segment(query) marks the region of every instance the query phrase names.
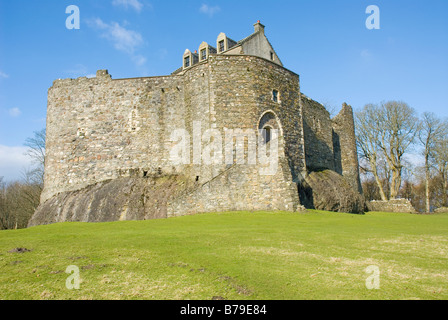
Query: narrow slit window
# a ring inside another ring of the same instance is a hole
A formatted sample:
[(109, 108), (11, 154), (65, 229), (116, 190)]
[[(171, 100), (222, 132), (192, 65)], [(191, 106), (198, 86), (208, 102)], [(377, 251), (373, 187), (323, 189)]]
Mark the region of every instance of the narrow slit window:
[(270, 142), (271, 140), (271, 127), (270, 127), (266, 126), (268, 127), (263, 128), (263, 138), (266, 144)]
[(279, 94), (277, 90), (273, 90), (272, 95), (272, 99), (274, 102), (278, 102), (279, 100)]

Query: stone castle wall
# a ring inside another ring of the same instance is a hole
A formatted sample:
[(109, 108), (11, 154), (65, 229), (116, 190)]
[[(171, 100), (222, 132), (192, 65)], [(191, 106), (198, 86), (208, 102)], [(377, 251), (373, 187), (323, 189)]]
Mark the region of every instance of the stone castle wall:
[[(342, 193), (358, 192), (356, 196), (347, 198), (334, 195), (330, 210), (360, 212), (364, 206), (361, 197), (352, 110), (347, 104), (333, 120), (322, 105), (301, 94), (298, 75), (269, 60), (249, 55), (213, 54), (206, 60), (175, 74), (167, 76), (113, 80), (106, 70), (99, 70), (95, 78), (85, 78), (56, 80), (48, 92), (47, 129), (44, 187), (41, 197), (41, 203), (29, 225), (66, 221), (107, 221), (133, 219), (149, 219), (212, 211), (247, 210), (302, 210), (305, 203), (312, 207), (320, 206), (317, 200), (328, 203), (327, 193), (335, 191)], [(235, 129), (248, 130), (259, 136), (258, 130), (266, 127), (278, 130), (278, 165), (271, 175), (259, 174), (264, 165), (247, 163), (249, 151), (254, 144), (260, 145), (260, 141), (245, 140), (227, 141), (226, 134)], [(222, 140), (220, 147), (223, 162), (208, 165), (198, 154), (212, 143), (201, 135), (213, 128)], [(175, 164), (171, 158), (171, 151), (180, 143), (171, 136), (177, 130), (186, 130), (189, 147), (186, 164)], [(226, 143), (232, 143), (231, 150), (243, 145), (245, 159), (241, 165), (236, 157), (228, 164)], [(333, 189), (329, 191), (327, 177), (331, 175)], [(310, 173), (327, 170), (311, 179)], [(199, 150), (195, 142), (202, 146)]]
[(362, 190), (359, 172), (359, 166), (356, 143), (354, 119), (352, 107), (344, 103), (341, 110), (337, 116), (332, 119), (333, 127), (333, 143), (334, 155), (335, 171), (345, 177), (354, 190), (362, 194)]
[(334, 170), (333, 130), (332, 129), (333, 124), (332, 123), (329, 112), (319, 103), (303, 95), (302, 94), (301, 101), (303, 112), (303, 127), (305, 139), (305, 150), (307, 170), (308, 172), (321, 170), (325, 169)]
[[(210, 203), (218, 203), (221, 208), (243, 208), (248, 201), (243, 195), (253, 196), (254, 209), (272, 208), (291, 210), (298, 205), (297, 195), (283, 198), (298, 188), (292, 181), (304, 171), (305, 165), (301, 109), (299, 101), (299, 79), (297, 75), (265, 59), (249, 56), (213, 55), (206, 61), (177, 75), (156, 77), (114, 80), (106, 71), (99, 71), (96, 78), (85, 78), (56, 80), (48, 93), (47, 131), (45, 175), (45, 184), (41, 199), (41, 204), (58, 194), (80, 190), (97, 183), (125, 177), (141, 177), (159, 175), (181, 175), (204, 186), (196, 189), (196, 200), (175, 200), (170, 210), (175, 214), (196, 211), (201, 207), (211, 210)], [(277, 127), (282, 133), (281, 164), (275, 176), (258, 178), (256, 168), (248, 166), (230, 170), (226, 164), (216, 165), (190, 164), (175, 166), (170, 159), (170, 152), (174, 143), (170, 138), (174, 130), (183, 128), (192, 135), (194, 122), (201, 124), (201, 132), (211, 128), (218, 129), (224, 137), (225, 129), (258, 129), (260, 119), (264, 113), (274, 114)], [(278, 90), (281, 98), (279, 103), (272, 100), (272, 90)], [(228, 195), (233, 192), (235, 196), (223, 197), (221, 190), (227, 188)], [(245, 182), (233, 184), (231, 176), (236, 177)], [(227, 185), (216, 185), (226, 177)], [(235, 198), (239, 190), (241, 196)]]
[(118, 80), (113, 80), (106, 74), (99, 74), (96, 78), (90, 79), (84, 78), (55, 81), (48, 94), (47, 131), (45, 175), (45, 184), (41, 202), (60, 192), (78, 190), (94, 183), (124, 176), (143, 173), (143, 171), (156, 172), (160, 170), (171, 170), (166, 156), (167, 132), (178, 126), (179, 119), (185, 117), (187, 111), (183, 106), (183, 87), (179, 77), (164, 77)]
[(409, 200), (405, 199), (390, 199), (392, 200), (384, 201), (379, 200), (375, 201), (371, 201), (367, 203), (368, 210), (371, 211), (392, 212), (405, 213), (417, 213), (417, 212)]

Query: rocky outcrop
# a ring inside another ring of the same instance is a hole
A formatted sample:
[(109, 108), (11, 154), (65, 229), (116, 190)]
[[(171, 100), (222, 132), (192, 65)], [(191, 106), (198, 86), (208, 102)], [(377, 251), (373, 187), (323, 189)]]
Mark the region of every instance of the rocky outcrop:
[(365, 210), (365, 201), (363, 196), (357, 191), (355, 191), (345, 177), (331, 170), (320, 171), (312, 172), (308, 174), (299, 191), (301, 203), (305, 205), (305, 207), (314, 209), (338, 212), (357, 213), (363, 213)]
[(98, 183), (77, 191), (62, 192), (40, 205), (29, 222), (29, 226), (71, 221), (88, 222), (103, 222), (125, 220), (144, 220), (167, 217), (167, 210), (168, 202), (186, 192), (195, 185), (180, 176), (168, 176), (139, 178), (133, 177), (121, 178)]

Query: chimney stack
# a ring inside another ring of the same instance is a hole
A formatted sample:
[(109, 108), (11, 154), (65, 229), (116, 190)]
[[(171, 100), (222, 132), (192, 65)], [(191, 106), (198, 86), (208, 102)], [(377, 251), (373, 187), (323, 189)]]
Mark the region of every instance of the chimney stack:
[(258, 19), (257, 23), (254, 24), (254, 33), (258, 32), (262, 32), (264, 35), (264, 32), (265, 26), (259, 22), (261, 21), (259, 20)]

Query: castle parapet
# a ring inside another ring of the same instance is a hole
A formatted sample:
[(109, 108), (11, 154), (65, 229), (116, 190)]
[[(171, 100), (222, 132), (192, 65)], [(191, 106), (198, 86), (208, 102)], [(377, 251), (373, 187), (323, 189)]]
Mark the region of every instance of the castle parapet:
[(111, 76), (108, 71), (107, 69), (103, 70), (97, 70), (96, 74), (96, 78), (98, 79), (107, 80), (111, 80)]

